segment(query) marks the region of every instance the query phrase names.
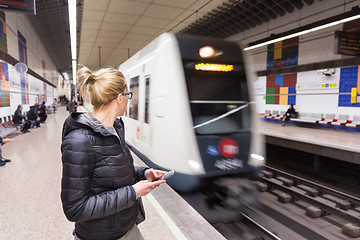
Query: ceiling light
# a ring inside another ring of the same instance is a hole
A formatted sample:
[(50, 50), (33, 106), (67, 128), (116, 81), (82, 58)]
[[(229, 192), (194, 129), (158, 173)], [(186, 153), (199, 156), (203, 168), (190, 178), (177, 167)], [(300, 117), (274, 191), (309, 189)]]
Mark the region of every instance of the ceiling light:
[(77, 33), (76, 29), (77, 29), (76, 25), (77, 21), (76, 16), (76, 0), (68, 0), (69, 14), (70, 33), (71, 47), (72, 68), (73, 74), (73, 84), (76, 84), (76, 71), (77, 53), (77, 44), (76, 35)]
[(210, 46), (206, 46), (199, 49), (199, 54), (202, 58), (206, 58), (213, 57), (215, 54), (215, 50)]
[(343, 23), (357, 19), (359, 19), (360, 18), (360, 14), (358, 15), (357, 15), (340, 20), (336, 21), (326, 24), (316, 27), (306, 30), (302, 31), (292, 34), (282, 37), (271, 40), (261, 43), (245, 48), (244, 47), (244, 51), (251, 50), (260, 47), (270, 44), (288, 39), (302, 35), (312, 32), (316, 31), (330, 27)]

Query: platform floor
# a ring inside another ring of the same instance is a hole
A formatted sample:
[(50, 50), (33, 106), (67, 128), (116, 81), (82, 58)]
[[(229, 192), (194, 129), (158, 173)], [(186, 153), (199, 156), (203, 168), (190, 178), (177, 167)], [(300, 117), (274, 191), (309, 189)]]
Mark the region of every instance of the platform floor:
[(62, 170), (60, 149), (62, 125), (68, 114), (61, 108), (57, 113), (48, 115), (48, 120), (37, 129), (31, 129), (31, 133), (23, 134), (18, 134), (13, 141), (2, 146), (3, 153), (3, 157), (13, 160), (5, 166), (0, 167), (0, 183), (1, 187), (0, 200), (0, 239), (74, 239), (71, 235), (73, 228), (73, 223), (68, 222), (62, 211), (60, 196), (61, 176)]
[(277, 122), (273, 122), (262, 120), (260, 124), (260, 131), (265, 135), (285, 139), (318, 145), (335, 149), (344, 150), (351, 152), (355, 152), (360, 153), (360, 132), (356, 132), (333, 129), (323, 128), (318, 128), (302, 127), (292, 124), (287, 124), (286, 126), (282, 126)]
[[(56, 114), (50, 114), (46, 122), (38, 129), (31, 129), (31, 133), (23, 134), (18, 131), (11, 136), (15, 136), (13, 141), (2, 146), (3, 156), (13, 161), (0, 168), (0, 183), (1, 187), (0, 198), (0, 240), (17, 240), (21, 239), (34, 240), (44, 239), (65, 240), (73, 239), (72, 232), (75, 224), (68, 221), (63, 214), (60, 197), (61, 177), (62, 169), (60, 148), (62, 127), (64, 121), (68, 114), (63, 106), (59, 108)], [(222, 236), (168, 186), (164, 185), (156, 189), (143, 200), (147, 218), (139, 227), (145, 239), (149, 240), (162, 239), (224, 239)], [(177, 218), (181, 214), (184, 218)], [(206, 234), (214, 237), (205, 237)]]

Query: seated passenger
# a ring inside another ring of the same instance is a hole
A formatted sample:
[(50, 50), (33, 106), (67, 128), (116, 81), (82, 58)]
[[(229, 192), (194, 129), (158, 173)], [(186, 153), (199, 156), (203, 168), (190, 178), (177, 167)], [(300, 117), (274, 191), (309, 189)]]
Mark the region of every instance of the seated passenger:
[(293, 106), (293, 104), (291, 104), (290, 103), (289, 108), (285, 114), (284, 115), (282, 119), (282, 121), (281, 125), (284, 126), (285, 126), (285, 121), (289, 121), (291, 117), (292, 118), (295, 118), (296, 116), (296, 112)]
[(23, 107), (22, 105), (18, 105), (17, 109), (14, 114), (13, 120), (15, 124), (20, 125), (24, 124), (21, 130), (21, 132), (26, 133), (31, 131), (27, 130), (31, 127), (31, 123), (26, 116), (22, 114)]
[(40, 118), (40, 122), (42, 123), (46, 121), (47, 118), (46, 109), (45, 103), (44, 100), (39, 108), (39, 114), (38, 114)]
[(6, 159), (2, 157), (2, 153), (1, 144), (6, 143), (12, 141), (12, 139), (8, 138), (4, 138), (4, 140), (1, 136), (0, 138), (0, 166), (5, 166), (7, 162), (11, 162), (11, 160), (10, 159)]
[(34, 121), (32, 128), (36, 128), (40, 127), (40, 119), (38, 115), (40, 111), (39, 112), (40, 104), (36, 103), (35, 102), (34, 106), (31, 106), (29, 111), (27, 115), (27, 116), (29, 120)]

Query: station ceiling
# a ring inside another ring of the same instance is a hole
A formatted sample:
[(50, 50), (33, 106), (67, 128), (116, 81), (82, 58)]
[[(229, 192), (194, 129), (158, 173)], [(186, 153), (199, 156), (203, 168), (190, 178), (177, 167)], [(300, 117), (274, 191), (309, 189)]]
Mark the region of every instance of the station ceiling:
[(163, 32), (177, 32), (206, 14), (228, 0), (184, 0), (180, 1), (176, 0), (106, 0), (102, 1), (92, 0), (85, 0), (84, 5), (80, 43), (79, 62), (93, 69), (110, 66), (113, 67), (117, 66), (141, 49)]
[[(116, 67), (145, 46), (163, 32), (169, 32), (185, 34), (191, 34), (221, 38), (226, 38), (241, 32), (290, 13), (305, 6), (319, 0), (182, 0), (77, 0), (78, 24), (78, 62), (94, 70), (100, 67)], [(68, 17), (67, 0), (36, 0), (37, 10), (37, 15), (31, 18), (45, 46), (51, 55), (60, 72), (71, 72), (70, 39)]]

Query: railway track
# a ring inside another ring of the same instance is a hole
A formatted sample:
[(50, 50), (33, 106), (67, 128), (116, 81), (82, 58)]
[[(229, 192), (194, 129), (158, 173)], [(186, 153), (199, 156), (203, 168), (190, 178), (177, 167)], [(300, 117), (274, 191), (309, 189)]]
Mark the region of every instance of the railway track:
[(241, 220), (229, 223), (218, 223), (213, 225), (218, 231), (222, 233), (225, 238), (229, 240), (241, 239), (248, 240), (282, 240), (278, 236), (261, 224), (252, 218), (245, 214), (242, 214), (242, 218)]
[(258, 204), (250, 206), (246, 205), (242, 205), (242, 210), (232, 210), (224, 205), (223, 206), (227, 213), (235, 213), (228, 215), (221, 211), (217, 212), (215, 209), (221, 209), (221, 204), (211, 212), (206, 204), (197, 204), (204, 195), (199, 193), (192, 196), (182, 196), (201, 214), (228, 240), (237, 239), (262, 240), (266, 239), (299, 240), (309, 239), (324, 240), (329, 239), (346, 240), (360, 237), (360, 198), (351, 195), (288, 173), (269, 167), (265, 167), (261, 174), (261, 178), (255, 181), (245, 181), (244, 184), (255, 184), (260, 192), (254, 195), (254, 199), (258, 199)]
[(262, 172), (261, 181), (257, 182), (258, 189), (262, 192), (268, 192), (276, 196), (278, 201), (285, 204), (290, 203), (305, 210), (306, 215), (314, 219), (321, 218), (340, 228), (345, 235), (352, 237), (360, 237), (360, 199), (340, 191), (331, 188), (279, 170), (271, 167), (266, 167)]
[(242, 212), (243, 221), (242, 219), (243, 224), (244, 222), (249, 224), (253, 226), (258, 229), (259, 233), (256, 237), (261, 239), (265, 239), (282, 240), (278, 236), (271, 231), (267, 229), (267, 228), (263, 226), (247, 215), (243, 213)]

